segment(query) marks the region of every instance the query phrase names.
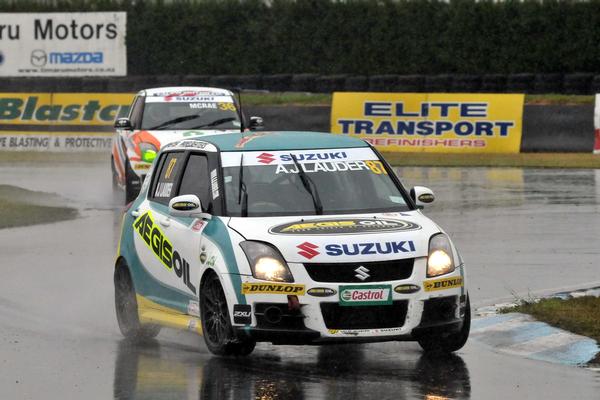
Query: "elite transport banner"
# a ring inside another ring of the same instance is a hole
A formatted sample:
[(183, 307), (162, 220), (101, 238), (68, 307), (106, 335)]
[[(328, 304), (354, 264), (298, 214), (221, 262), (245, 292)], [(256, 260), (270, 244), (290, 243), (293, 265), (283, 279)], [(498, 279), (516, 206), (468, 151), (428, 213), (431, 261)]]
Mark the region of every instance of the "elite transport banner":
[(418, 152), (519, 153), (522, 133), (522, 122), (524, 94), (448, 94), (394, 93), (352, 93), (336, 92), (333, 96), (331, 119), (331, 129), (332, 133), (349, 135), (363, 138), (383, 151), (404, 152)]
[(9, 77), (24, 77), (41, 76), (45, 77), (74, 76), (125, 76), (127, 72), (126, 41), (126, 12), (81, 12), (77, 13), (0, 13), (0, 76)]
[(105, 151), (110, 149), (112, 137), (114, 120), (118, 117), (127, 116), (134, 95), (121, 93), (0, 93), (0, 150), (54, 151), (58, 152), (71, 151)]

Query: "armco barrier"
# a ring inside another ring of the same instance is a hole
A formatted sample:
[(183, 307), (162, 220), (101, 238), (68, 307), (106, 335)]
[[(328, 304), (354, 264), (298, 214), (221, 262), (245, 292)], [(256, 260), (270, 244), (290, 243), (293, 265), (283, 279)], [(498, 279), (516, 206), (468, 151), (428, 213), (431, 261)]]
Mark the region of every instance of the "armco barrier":
[[(593, 114), (593, 105), (558, 106), (526, 105), (524, 109), (523, 122), (523, 130), (521, 146), (521, 152), (578, 152), (591, 153), (593, 149), (594, 137)], [(331, 107), (327, 106), (294, 106), (290, 107), (278, 106), (259, 106), (255, 107), (246, 107), (246, 114), (262, 116), (265, 121), (265, 130), (304, 130), (329, 131)]]
[[(521, 152), (592, 152), (594, 138), (593, 115), (593, 105), (560, 106), (534, 105), (526, 105), (524, 109)], [(214, 77), (197, 75), (175, 76), (132, 77), (104, 79), (89, 78), (55, 79), (0, 79), (0, 85), (4, 92), (35, 92), (39, 93), (76, 92), (98, 93), (103, 92), (127, 92), (132, 93), (142, 88), (156, 86), (186, 85), (190, 86), (212, 84)], [(327, 106), (261, 106), (259, 107), (246, 107), (246, 115), (256, 115), (264, 117), (266, 130), (306, 130), (329, 131), (331, 107)], [(235, 83), (263, 88), (268, 87), (275, 91), (285, 91), (291, 86), (294, 75), (288, 74), (266, 75), (237, 76)], [(366, 76), (336, 76), (327, 77), (316, 77), (316, 81), (323, 90), (328, 86), (340, 87), (343, 80), (346, 91), (363, 91), (369, 89), (370, 79)], [(556, 74), (521, 76), (511, 84), (526, 84), (530, 81), (539, 92), (541, 85), (564, 85), (567, 76)], [(453, 75), (424, 76), (423, 88), (431, 92), (447, 90), (455, 85)], [(498, 93), (503, 91), (508, 83), (507, 75), (494, 74), (481, 76), (481, 90)], [(592, 78), (588, 76), (578, 78), (598, 88), (592, 92), (600, 92), (600, 75)], [(420, 81), (420, 76), (413, 76), (413, 82)], [(80, 126), (79, 130), (86, 131), (86, 127)], [(35, 129), (22, 126), (18, 129)], [(107, 126), (106, 131), (113, 130)], [(301, 77), (306, 80), (307, 76)]]

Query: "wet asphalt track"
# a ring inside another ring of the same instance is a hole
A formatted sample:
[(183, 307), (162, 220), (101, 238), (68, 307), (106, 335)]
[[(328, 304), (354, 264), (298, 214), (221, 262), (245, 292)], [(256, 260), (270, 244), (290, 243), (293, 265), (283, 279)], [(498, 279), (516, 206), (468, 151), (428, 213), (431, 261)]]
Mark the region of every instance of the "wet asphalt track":
[[(262, 343), (249, 359), (223, 359), (210, 356), (200, 338), (185, 332), (163, 330), (157, 341), (138, 347), (121, 340), (113, 312), (112, 264), (119, 230), (121, 197), (111, 194), (108, 164), (88, 163), (81, 164), (0, 166), (0, 183), (61, 194), (68, 203), (80, 209), (81, 219), (32, 227), (0, 230), (0, 399), (278, 399), (445, 399), (580, 399), (599, 398), (600, 373), (497, 354), (473, 341), (455, 355), (441, 359), (425, 358), (414, 343), (389, 343), (354, 346), (316, 347), (276, 347)], [(427, 212), (452, 235), (468, 265), (470, 291), (474, 307), (521, 295), (574, 286), (599, 284), (600, 173), (587, 170), (556, 170), (403, 168), (400, 172), (406, 185), (423, 184), (435, 190), (438, 200)]]

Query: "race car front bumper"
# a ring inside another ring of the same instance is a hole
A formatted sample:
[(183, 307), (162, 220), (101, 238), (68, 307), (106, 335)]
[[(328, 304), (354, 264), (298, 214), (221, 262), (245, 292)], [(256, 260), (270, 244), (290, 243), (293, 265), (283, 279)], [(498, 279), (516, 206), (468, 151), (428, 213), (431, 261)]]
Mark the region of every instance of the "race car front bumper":
[[(464, 312), (462, 318), (456, 318), (455, 313), (440, 313), (438, 309), (430, 313), (424, 313), (420, 324), (409, 331), (401, 334), (381, 335), (359, 335), (357, 331), (345, 330), (343, 336), (322, 335), (319, 331), (307, 328), (304, 324), (304, 317), (301, 312), (292, 312), (288, 310), (281, 313), (280, 321), (261, 321), (265, 316), (257, 316), (260, 322), (254, 327), (236, 327), (237, 335), (241, 337), (249, 337), (258, 342), (271, 342), (275, 344), (314, 344), (360, 342), (410, 341), (432, 334), (450, 334), (461, 331), (464, 321)], [(455, 295), (441, 299), (449, 304), (453, 303), (460, 304)], [(282, 309), (287, 308), (287, 304), (279, 304), (275, 306)], [(390, 331), (398, 331), (398, 328), (390, 328)], [(384, 329), (378, 330), (376, 328), (374, 332), (386, 331)], [(366, 334), (366, 329), (361, 331)], [(333, 333), (335, 329), (328, 332)]]
[[(426, 281), (431, 281), (424, 276), (423, 259), (416, 259), (414, 269), (410, 277), (398, 281), (378, 282), (393, 288), (404, 285), (418, 285), (421, 289), (413, 293), (399, 293), (394, 291), (391, 304), (381, 305), (342, 305), (338, 295), (326, 297), (315, 297), (307, 293), (299, 296), (280, 294), (246, 294), (246, 300), (252, 311), (252, 321), (246, 325), (234, 324), (238, 335), (250, 337), (257, 341), (265, 341), (277, 344), (316, 344), (346, 342), (371, 342), (405, 340), (415, 340), (422, 336), (433, 334), (448, 334), (456, 332), (462, 328), (466, 307), (466, 292), (463, 285), (441, 290), (425, 291)], [(311, 282), (310, 277), (305, 275), (295, 282), (308, 282), (305, 286), (307, 290), (312, 287), (326, 287), (338, 293), (348, 283), (335, 283)], [(443, 279), (460, 278), (462, 283), (464, 272), (462, 265), (451, 274), (445, 275)], [(301, 276), (301, 266), (291, 266), (295, 277)], [(244, 279), (247, 283), (257, 283), (251, 276)]]

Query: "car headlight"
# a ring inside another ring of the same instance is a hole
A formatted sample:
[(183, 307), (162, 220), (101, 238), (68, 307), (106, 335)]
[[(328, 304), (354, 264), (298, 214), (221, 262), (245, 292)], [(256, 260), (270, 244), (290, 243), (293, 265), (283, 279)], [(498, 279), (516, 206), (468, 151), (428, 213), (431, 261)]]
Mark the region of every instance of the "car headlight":
[(432, 236), (429, 243), (429, 248), (427, 264), (427, 277), (433, 277), (449, 273), (454, 271), (455, 267), (452, 250), (448, 237), (444, 234), (437, 234)]
[(145, 142), (143, 142), (139, 144), (140, 152), (142, 154), (140, 154), (142, 161), (149, 162), (147, 163), (152, 163), (156, 157), (158, 149), (157, 149), (155, 145)]
[(245, 241), (240, 244), (249, 262), (252, 271), (252, 275), (257, 279), (279, 282), (294, 282), (293, 277), (285, 261), (277, 249), (267, 243), (254, 241)]

